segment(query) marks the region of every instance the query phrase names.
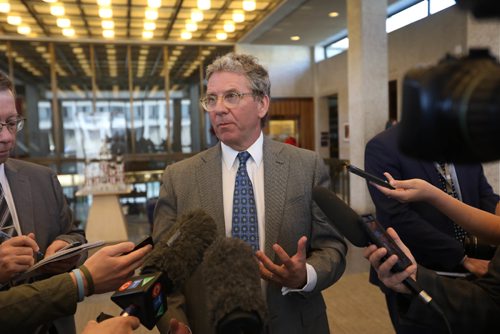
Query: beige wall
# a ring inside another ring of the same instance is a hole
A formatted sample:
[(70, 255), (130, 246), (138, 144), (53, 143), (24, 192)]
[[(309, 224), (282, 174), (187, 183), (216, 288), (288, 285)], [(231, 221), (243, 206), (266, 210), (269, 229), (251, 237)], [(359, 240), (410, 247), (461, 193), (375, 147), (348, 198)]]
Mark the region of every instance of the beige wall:
[(311, 51), (309, 47), (295, 46), (279, 46), (261, 45), (239, 44), (235, 48), (236, 52), (243, 53), (248, 53), (256, 56), (269, 72), (271, 83), (271, 97), (313, 97), (313, 78), (311, 69), (312, 57)]

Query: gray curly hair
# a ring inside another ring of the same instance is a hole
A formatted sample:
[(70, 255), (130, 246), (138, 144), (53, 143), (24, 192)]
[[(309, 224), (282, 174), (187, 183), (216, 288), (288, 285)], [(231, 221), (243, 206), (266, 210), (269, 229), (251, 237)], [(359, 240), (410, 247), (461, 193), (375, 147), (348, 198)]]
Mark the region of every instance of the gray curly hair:
[[(270, 97), (271, 82), (270, 81), (268, 71), (263, 66), (258, 63), (258, 59), (256, 57), (246, 54), (239, 54), (232, 52), (215, 59), (212, 64), (208, 65), (206, 71), (206, 80), (208, 81), (213, 74), (217, 72), (230, 72), (242, 74), (248, 79), (254, 98), (261, 100), (265, 96)], [(261, 120), (261, 127), (264, 127), (268, 118), (268, 114)]]

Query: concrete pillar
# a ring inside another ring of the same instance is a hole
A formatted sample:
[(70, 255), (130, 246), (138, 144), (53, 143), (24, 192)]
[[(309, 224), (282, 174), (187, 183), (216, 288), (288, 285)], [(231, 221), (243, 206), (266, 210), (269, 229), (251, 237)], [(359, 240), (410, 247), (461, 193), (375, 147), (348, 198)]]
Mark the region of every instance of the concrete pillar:
[[(493, 20), (475, 19), (470, 13), (467, 22), (467, 40), (466, 42), (467, 48), (488, 48), (493, 56), (499, 59), (500, 55), (500, 21), (495, 19)], [(500, 193), (500, 162), (498, 161), (484, 164), (485, 175), (497, 194)]]
[[(348, 0), (347, 5), (349, 47), (348, 54), (348, 96), (350, 161), (354, 165), (364, 169), (364, 153), (366, 142), (383, 129), (388, 116), (388, 67), (387, 36), (385, 28), (387, 0)], [(358, 213), (374, 212), (374, 208), (369, 195), (365, 180), (355, 175), (350, 175), (350, 205)]]

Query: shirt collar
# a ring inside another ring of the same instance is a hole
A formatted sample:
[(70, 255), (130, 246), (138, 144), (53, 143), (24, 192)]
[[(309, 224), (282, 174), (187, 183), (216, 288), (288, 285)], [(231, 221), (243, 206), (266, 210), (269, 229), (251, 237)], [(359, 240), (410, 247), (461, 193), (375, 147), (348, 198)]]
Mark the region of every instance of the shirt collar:
[[(250, 153), (251, 157), (259, 167), (261, 163), (263, 155), (263, 133), (261, 132), (258, 138), (246, 151)], [(231, 169), (234, 163), (239, 152), (233, 149), (227, 145), (221, 142), (222, 155), (223, 162), (227, 169)]]

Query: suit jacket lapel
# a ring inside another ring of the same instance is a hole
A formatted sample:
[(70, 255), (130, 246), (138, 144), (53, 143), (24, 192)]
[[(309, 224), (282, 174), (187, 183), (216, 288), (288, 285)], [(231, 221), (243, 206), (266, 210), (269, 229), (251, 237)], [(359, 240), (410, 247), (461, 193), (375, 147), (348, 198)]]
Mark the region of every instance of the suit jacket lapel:
[(219, 142), (219, 144), (205, 151), (205, 153), (200, 156), (200, 163), (196, 165), (196, 171), (197, 183), (199, 187), (201, 206), (215, 221), (220, 235), (225, 235), (224, 205), (223, 202), (222, 177), (221, 147)]
[(33, 204), (31, 190), (31, 186), (29, 180), (26, 176), (19, 172), (18, 168), (11, 161), (7, 160), (5, 163), (5, 172), (13, 198), (18, 218), (22, 233), (26, 234), (30, 232), (35, 232), (33, 212)]
[(266, 137), (264, 137), (263, 153), (264, 171), (265, 210), (265, 252), (270, 258), (274, 258), (275, 254), (271, 246), (278, 241), (279, 233), (282, 223), (286, 197), (286, 189), (289, 165), (289, 160), (281, 154), (282, 147)]

